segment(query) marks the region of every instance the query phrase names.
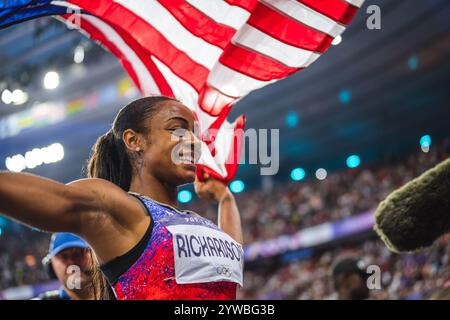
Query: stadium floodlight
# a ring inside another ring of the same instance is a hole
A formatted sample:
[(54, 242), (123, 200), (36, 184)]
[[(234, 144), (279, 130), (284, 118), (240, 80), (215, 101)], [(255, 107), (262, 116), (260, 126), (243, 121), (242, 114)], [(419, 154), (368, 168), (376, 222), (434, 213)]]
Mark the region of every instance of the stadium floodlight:
[(74, 53), (74, 62), (78, 64), (82, 63), (84, 61), (85, 55), (85, 51), (83, 46), (81, 45), (79, 45), (75, 48)]
[(299, 122), (299, 118), (297, 113), (295, 111), (290, 111), (286, 116), (285, 118), (285, 122), (288, 127), (293, 128), (297, 126)]
[(236, 180), (232, 182), (231, 182), (230, 186), (230, 190), (234, 193), (239, 193), (245, 190), (245, 185), (243, 181), (241, 180)]
[(318, 168), (320, 169), (317, 169), (315, 174), (317, 179), (320, 180), (322, 180), (326, 179), (327, 175), (327, 171), (323, 168)]
[(28, 94), (22, 90), (20, 89), (15, 89), (12, 93), (12, 103), (15, 105), (19, 105), (23, 104), (28, 101)]
[(360, 157), (357, 155), (352, 155), (347, 158), (346, 163), (348, 168), (355, 168), (359, 166), (360, 164)]
[(25, 159), (23, 155), (19, 154), (18, 154), (11, 157), (7, 157), (5, 161), (5, 165), (8, 170), (14, 172), (19, 172), (23, 171), (26, 167)]
[(59, 85), (60, 81), (59, 74), (55, 71), (50, 71), (45, 74), (43, 84), (44, 84), (44, 88), (50, 90), (56, 89)]
[(13, 102), (13, 95), (11, 91), (7, 89), (4, 89), (1, 96), (2, 102), (6, 104), (9, 104)]
[(291, 171), (291, 179), (295, 181), (302, 181), (300, 180), (304, 179), (305, 175), (306, 174), (304, 169), (300, 168), (296, 168)]
[(18, 154), (11, 157), (7, 157), (5, 160), (5, 165), (8, 170), (14, 172), (20, 172), (26, 169), (33, 169), (40, 165), (45, 164), (55, 163), (61, 161), (64, 157), (64, 147), (59, 143), (55, 143), (47, 147), (41, 148), (35, 148), (30, 151), (26, 152), (25, 155)]
[(187, 203), (191, 201), (192, 199), (192, 193), (190, 191), (186, 190), (183, 190), (178, 193), (178, 201), (181, 203)]

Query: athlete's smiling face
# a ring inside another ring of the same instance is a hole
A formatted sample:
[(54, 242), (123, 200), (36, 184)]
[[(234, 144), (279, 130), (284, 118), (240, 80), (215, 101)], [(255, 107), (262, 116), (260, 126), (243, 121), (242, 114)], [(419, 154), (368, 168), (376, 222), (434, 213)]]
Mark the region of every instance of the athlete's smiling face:
[(159, 104), (153, 116), (149, 117), (147, 127), (150, 128), (145, 137), (146, 142), (142, 149), (143, 151), (142, 158), (144, 164), (141, 169), (145, 170), (160, 181), (169, 185), (176, 186), (195, 181), (195, 176), (196, 164), (200, 154), (200, 144), (194, 133), (195, 127), (195, 119), (191, 110), (178, 101), (166, 101)]

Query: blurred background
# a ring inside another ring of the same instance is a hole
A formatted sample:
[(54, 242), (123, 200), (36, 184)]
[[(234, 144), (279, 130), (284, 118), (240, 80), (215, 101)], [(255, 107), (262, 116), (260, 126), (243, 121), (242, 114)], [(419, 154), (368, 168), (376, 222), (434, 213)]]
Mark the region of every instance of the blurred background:
[[(448, 236), (441, 239), (433, 247), (421, 253), (400, 255), (389, 252), (372, 230), (374, 208), (393, 190), (450, 156), (450, 2), (446, 0), (368, 0), (343, 35), (324, 56), (307, 69), (250, 95), (238, 102), (231, 114), (231, 119), (244, 112), (247, 117), (247, 129), (280, 129), (280, 169), (275, 176), (260, 176), (260, 165), (242, 164), (230, 188), (236, 195), (244, 224), (246, 269), (244, 277), (245, 286), (237, 294), (243, 299), (336, 299), (330, 271), (335, 261), (348, 255), (356, 256), (367, 265), (376, 264), (382, 271), (382, 288), (370, 293), (372, 299), (425, 299), (450, 284), (450, 244)], [(0, 31), (0, 170), (34, 173), (65, 183), (85, 176), (85, 164), (96, 138), (108, 130), (117, 110), (140, 95), (115, 57), (76, 30), (69, 30), (63, 23), (51, 18), (42, 18)], [(40, 262), (48, 247), (50, 235), (18, 224), (0, 215), (0, 299), (29, 298), (58, 285), (48, 280)], [(217, 221), (215, 205), (199, 201), (191, 185), (180, 187), (179, 200), (182, 206)], [(368, 30), (366, 7), (374, 3), (381, 8), (381, 30)]]

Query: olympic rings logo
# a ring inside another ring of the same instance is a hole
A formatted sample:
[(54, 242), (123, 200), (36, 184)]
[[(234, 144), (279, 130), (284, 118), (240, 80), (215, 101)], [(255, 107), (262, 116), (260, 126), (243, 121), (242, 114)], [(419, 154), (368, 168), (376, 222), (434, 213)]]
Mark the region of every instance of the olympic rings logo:
[(225, 266), (217, 266), (216, 268), (216, 272), (220, 275), (230, 278), (229, 277), (233, 276), (232, 275), (230, 268), (229, 268)]

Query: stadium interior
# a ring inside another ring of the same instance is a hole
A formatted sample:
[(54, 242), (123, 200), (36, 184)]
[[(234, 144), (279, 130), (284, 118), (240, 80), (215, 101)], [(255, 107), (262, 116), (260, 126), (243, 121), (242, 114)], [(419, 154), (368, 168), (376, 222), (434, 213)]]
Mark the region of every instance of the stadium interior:
[[(230, 189), (235, 192), (244, 225), (246, 265), (243, 288), (237, 293), (240, 299), (334, 299), (334, 294), (329, 272), (332, 263), (339, 257), (349, 254), (357, 255), (367, 264), (379, 264), (383, 273), (382, 288), (371, 293), (372, 299), (428, 299), (440, 288), (450, 285), (450, 237), (443, 237), (431, 248), (421, 253), (397, 254), (390, 252), (372, 230), (374, 208), (392, 191), (450, 156), (450, 2), (446, 0), (401, 1), (397, 0), (369, 1), (382, 9), (382, 30), (370, 30), (366, 27), (367, 13), (362, 8), (341, 38), (316, 62), (308, 68), (274, 84), (253, 92), (237, 102), (230, 115), (231, 119), (246, 114), (246, 128), (279, 130), (280, 165), (276, 176), (260, 176), (259, 171), (264, 164), (241, 164)], [(71, 30), (55, 18), (41, 18), (0, 30), (0, 170), (28, 172), (66, 183), (86, 176), (86, 161), (97, 138), (109, 129), (114, 116), (120, 108), (140, 95), (116, 58), (77, 30)], [(45, 274), (40, 261), (47, 251), (50, 235), (18, 224), (0, 215), (0, 299), (31, 298), (38, 291), (57, 286)], [(198, 199), (191, 184), (180, 187), (179, 200), (182, 206), (216, 220), (214, 206)]]

